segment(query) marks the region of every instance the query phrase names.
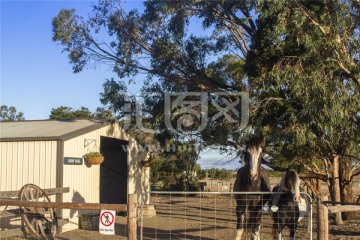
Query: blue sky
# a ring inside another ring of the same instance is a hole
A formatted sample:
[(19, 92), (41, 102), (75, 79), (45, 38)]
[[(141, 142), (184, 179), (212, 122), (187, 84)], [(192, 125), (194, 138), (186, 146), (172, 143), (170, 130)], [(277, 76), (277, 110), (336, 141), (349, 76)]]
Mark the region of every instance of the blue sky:
[[(78, 14), (85, 16), (91, 11), (91, 1), (6, 1), (0, 0), (1, 7), (0, 64), (0, 105), (15, 106), (17, 110), (23, 112), (26, 120), (33, 120), (48, 119), (52, 108), (66, 106), (78, 109), (83, 106), (88, 108), (92, 111), (101, 106), (99, 93), (103, 90), (102, 85), (106, 78), (116, 77), (109, 67), (100, 65), (86, 69), (80, 73), (74, 74), (66, 53), (62, 53), (62, 47), (52, 41), (52, 20), (62, 8), (75, 8)], [(221, 156), (215, 151), (207, 151), (202, 154), (201, 165), (205, 168), (211, 168), (216, 163), (226, 161), (225, 156)], [(129, 9), (137, 8), (141, 10), (143, 5), (141, 1), (127, 1), (124, 6)], [(136, 93), (141, 85), (133, 85), (128, 88), (131, 93)], [(238, 167), (239, 163), (235, 162), (223, 167), (230, 168)]]
[[(52, 41), (52, 20), (62, 8), (75, 8), (80, 15), (86, 16), (91, 10), (91, 1), (1, 1), (1, 95), (0, 99), (1, 105), (15, 106), (17, 110), (23, 112), (26, 120), (48, 119), (52, 108), (67, 106), (77, 109), (82, 106), (87, 107), (92, 111), (101, 105), (98, 94), (102, 91), (102, 85), (105, 79), (115, 76), (108, 67), (99, 65), (95, 68), (89, 68), (80, 73), (74, 74), (66, 53), (62, 53), (61, 46)], [(142, 7), (142, 1), (132, 1), (127, 4), (131, 7)], [(133, 91), (138, 90), (138, 86), (133, 86), (129, 89)]]

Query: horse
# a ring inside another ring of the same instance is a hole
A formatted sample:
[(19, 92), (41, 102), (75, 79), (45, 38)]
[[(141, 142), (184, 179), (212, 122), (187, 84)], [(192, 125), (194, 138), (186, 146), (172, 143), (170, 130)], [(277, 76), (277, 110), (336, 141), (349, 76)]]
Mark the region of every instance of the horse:
[(273, 221), (274, 221), (273, 228), (274, 239), (282, 240), (282, 231), (284, 227), (288, 227), (290, 230), (290, 240), (295, 239), (295, 234), (297, 227), (298, 222), (300, 219), (300, 213), (299, 204), (301, 200), (305, 201), (300, 196), (300, 180), (298, 175), (296, 171), (292, 169), (287, 169), (282, 178), (279, 184), (274, 187), (272, 192), (274, 192), (270, 200), (271, 208), (272, 209), (271, 214)]
[[(262, 150), (259, 139), (252, 139), (246, 143), (246, 146), (244, 152), (244, 160), (245, 166), (244, 166), (238, 170), (236, 179), (234, 185), (234, 192), (270, 192), (270, 182), (266, 171), (260, 168), (262, 157)], [(252, 226), (251, 236), (253, 240), (260, 240), (260, 222), (262, 215), (262, 206), (269, 200), (267, 195), (263, 196), (260, 194), (233, 194), (237, 204), (236, 208), (237, 220), (237, 229), (236, 240), (240, 240), (242, 236), (244, 229), (243, 225), (245, 220), (245, 215), (247, 209), (249, 214), (246, 222), (247, 226)]]

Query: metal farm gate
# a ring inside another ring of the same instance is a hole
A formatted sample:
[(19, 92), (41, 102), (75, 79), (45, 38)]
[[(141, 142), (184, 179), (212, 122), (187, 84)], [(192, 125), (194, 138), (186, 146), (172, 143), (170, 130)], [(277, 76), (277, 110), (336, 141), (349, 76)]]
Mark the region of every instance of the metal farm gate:
[[(245, 192), (181, 192), (159, 191), (152, 191), (150, 203), (155, 205), (156, 211), (156, 217), (147, 217), (145, 212), (142, 211), (142, 204), (140, 204), (139, 226), (140, 230), (139, 235), (139, 239), (200, 239), (204, 240), (217, 239), (235, 239), (237, 229), (236, 228), (236, 202), (233, 196), (234, 194), (253, 195), (275, 194), (268, 192), (247, 193)], [(299, 222), (296, 232), (296, 239), (312, 239), (313, 225), (312, 212), (313, 214), (312, 199), (307, 193), (301, 193), (301, 197), (306, 201), (305, 209), (300, 210), (303, 217)], [(260, 239), (273, 239), (273, 221), (270, 215), (271, 208), (266, 205), (262, 210)], [(290, 230), (286, 227), (283, 231), (283, 238), (288, 239)], [(250, 239), (249, 231), (245, 230), (242, 239)]]

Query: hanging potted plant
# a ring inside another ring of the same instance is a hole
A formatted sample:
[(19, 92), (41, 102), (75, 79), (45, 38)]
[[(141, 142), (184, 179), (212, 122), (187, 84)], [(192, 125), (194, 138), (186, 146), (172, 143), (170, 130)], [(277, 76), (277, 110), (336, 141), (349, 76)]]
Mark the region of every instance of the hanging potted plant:
[(142, 161), (141, 163), (143, 167), (150, 167), (152, 164), (152, 162), (150, 161)]
[(150, 167), (152, 164), (153, 158), (154, 160), (153, 154), (151, 151), (147, 160), (145, 160), (141, 161), (142, 166), (145, 167)]
[(90, 152), (86, 154), (82, 157), (90, 164), (93, 165), (97, 165), (101, 164), (104, 160), (104, 156), (99, 152)]

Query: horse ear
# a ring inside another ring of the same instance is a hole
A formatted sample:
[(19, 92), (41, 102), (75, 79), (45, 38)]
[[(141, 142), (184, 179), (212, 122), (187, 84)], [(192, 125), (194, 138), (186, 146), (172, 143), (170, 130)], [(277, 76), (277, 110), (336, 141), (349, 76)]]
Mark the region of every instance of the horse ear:
[(239, 152), (242, 148), (241, 144), (235, 143), (235, 141), (232, 145), (232, 147), (234, 147), (236, 151), (238, 151)]
[(245, 141), (246, 146), (254, 146), (258, 147), (262, 145), (263, 139), (260, 135), (260, 137), (258, 136), (254, 136), (249, 139)]

